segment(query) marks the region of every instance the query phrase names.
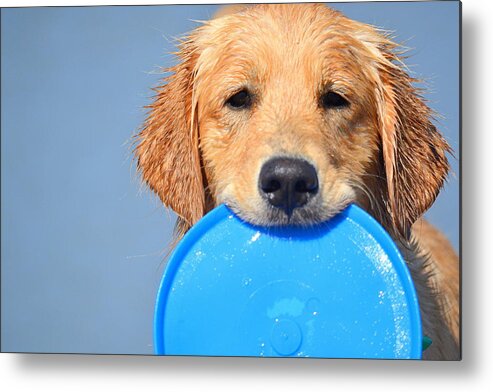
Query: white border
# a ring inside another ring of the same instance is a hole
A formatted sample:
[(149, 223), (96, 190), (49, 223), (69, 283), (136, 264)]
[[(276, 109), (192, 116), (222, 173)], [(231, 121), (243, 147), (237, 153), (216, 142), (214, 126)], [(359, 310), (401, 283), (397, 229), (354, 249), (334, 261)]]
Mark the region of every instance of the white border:
[[(463, 179), (463, 361), (450, 363), (330, 360), (264, 360), (241, 358), (161, 358), (130, 356), (32, 355), (0, 354), (0, 386), (7, 391), (36, 391), (42, 388), (51, 391), (90, 391), (94, 390), (125, 391), (187, 390), (196, 391), (226, 391), (267, 389), (273, 391), (315, 392), (319, 390), (416, 392), (421, 390), (450, 391), (486, 391), (493, 385), (491, 366), (493, 351), (493, 304), (493, 261), (490, 236), (492, 216), (491, 165), (493, 142), (493, 126), (490, 118), (492, 99), (493, 27), (490, 2), (482, 0), (463, 0), (463, 125), (462, 137)], [(158, 1), (90, 1), (56, 0), (28, 1), (0, 0), (0, 6), (165, 4), (170, 2)], [(216, 0), (202, 3), (224, 3), (228, 1)], [(178, 3), (200, 3), (192, 1), (179, 1)]]
[[(220, 0), (203, 1), (191, 0), (163, 1), (157, 0), (138, 1), (132, 0), (106, 0), (108, 1), (100, 0), (67, 0), (0, 0), (0, 6), (5, 7), (46, 6), (73, 6), (110, 5), (151, 5), (174, 4), (221, 4), (223, 3), (228, 4), (234, 1)], [(236, 2), (243, 3), (257, 3), (262, 2), (266, 3), (283, 2), (294, 2), (292, 1), (277, 1), (269, 0), (263, 1), (243, 0)], [(299, 0), (298, 2), (310, 2), (306, 0)], [(375, 0), (378, 1), (389, 1), (387, 0)], [(408, 1), (406, 0), (394, 0), (397, 1)], [(355, 0), (350, 0), (346, 2), (354, 1)]]

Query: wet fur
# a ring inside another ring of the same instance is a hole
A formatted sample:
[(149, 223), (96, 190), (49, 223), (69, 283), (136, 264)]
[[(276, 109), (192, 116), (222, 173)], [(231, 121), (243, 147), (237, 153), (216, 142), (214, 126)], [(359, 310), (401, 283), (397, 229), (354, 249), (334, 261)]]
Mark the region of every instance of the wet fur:
[[(143, 179), (167, 206), (178, 214), (177, 240), (207, 212), (219, 203), (226, 203), (246, 220), (259, 225), (280, 225), (288, 223), (281, 211), (268, 206), (258, 193), (257, 178), (262, 164), (270, 157), (284, 155), (302, 157), (314, 165), (319, 175), (320, 193), (306, 207), (294, 210), (290, 223), (305, 225), (328, 219), (352, 202), (359, 204), (380, 221), (398, 244), (410, 268), (418, 293), (425, 334), (433, 339), (433, 344), (425, 353), (425, 359), (459, 359), (458, 260), (449, 243), (429, 224), (419, 219), (434, 201), (445, 180), (449, 167), (446, 156), (449, 146), (431, 122), (432, 112), (423, 100), (399, 58), (399, 48), (387, 35), (371, 26), (351, 20), (321, 4), (284, 5), (272, 4), (231, 10), (197, 28), (180, 45), (178, 65), (168, 70), (171, 74), (156, 91), (147, 119), (137, 139), (135, 152)], [(225, 105), (226, 98), (245, 85), (254, 92), (255, 102), (250, 111), (233, 111)], [(327, 88), (341, 92), (351, 103), (348, 109), (323, 111), (318, 104), (318, 96)]]

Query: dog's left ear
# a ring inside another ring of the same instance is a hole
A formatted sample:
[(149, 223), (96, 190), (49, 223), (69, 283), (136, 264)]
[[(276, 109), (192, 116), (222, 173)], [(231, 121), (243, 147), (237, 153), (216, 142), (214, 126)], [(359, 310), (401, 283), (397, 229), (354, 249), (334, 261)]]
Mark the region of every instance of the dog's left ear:
[(411, 226), (434, 202), (445, 180), (449, 167), (445, 153), (450, 151), (450, 147), (431, 121), (432, 111), (425, 103), (412, 83), (416, 81), (407, 74), (393, 50), (391, 42), (381, 45), (379, 50), (382, 55), (378, 64), (379, 79), (376, 96), (382, 153), (387, 184), (387, 205), (394, 228), (398, 234), (405, 238), (409, 238)]

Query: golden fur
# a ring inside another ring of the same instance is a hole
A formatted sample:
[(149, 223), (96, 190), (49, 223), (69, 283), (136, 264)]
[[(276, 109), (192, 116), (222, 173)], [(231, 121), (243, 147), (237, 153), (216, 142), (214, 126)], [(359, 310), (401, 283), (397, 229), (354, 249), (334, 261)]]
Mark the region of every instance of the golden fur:
[[(226, 203), (243, 219), (259, 225), (311, 224), (328, 219), (352, 202), (357, 203), (378, 219), (398, 243), (411, 271), (418, 292), (425, 334), (433, 339), (433, 344), (425, 353), (425, 359), (459, 359), (458, 259), (446, 240), (424, 221), (414, 224), (434, 201), (445, 179), (449, 167), (445, 154), (450, 148), (431, 122), (431, 110), (427, 107), (399, 59), (398, 48), (385, 34), (371, 26), (351, 20), (321, 4), (273, 4), (255, 6), (227, 12), (197, 28), (180, 45), (179, 64), (168, 70), (172, 73), (157, 90), (157, 94), (137, 142), (138, 167), (145, 181), (167, 207), (172, 208), (178, 215), (177, 233), (179, 238), (208, 211), (220, 203)], [(303, 157), (317, 169), (320, 191), (308, 206), (294, 210), (291, 220), (265, 203), (258, 191), (258, 177), (263, 163), (273, 156)], [(228, 99), (242, 89), (248, 89), (252, 97), (251, 108), (236, 111), (226, 104)], [(329, 90), (343, 96), (350, 104), (345, 107), (329, 109), (320, 106), (320, 95)]]

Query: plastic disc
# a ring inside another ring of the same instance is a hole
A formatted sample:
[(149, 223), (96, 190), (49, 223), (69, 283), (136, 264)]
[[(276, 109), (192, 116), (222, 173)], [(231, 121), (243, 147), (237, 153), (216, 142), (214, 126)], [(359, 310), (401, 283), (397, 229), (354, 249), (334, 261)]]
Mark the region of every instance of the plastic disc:
[(279, 356), (345, 358), (421, 358), (422, 336), (418, 302), (408, 269), (391, 238), (375, 220), (357, 206), (352, 205), (326, 223), (311, 227), (257, 227), (243, 221), (222, 204), (209, 213), (188, 232), (174, 251), (166, 268), (157, 297), (154, 325), (155, 353), (170, 355), (255, 356)]

